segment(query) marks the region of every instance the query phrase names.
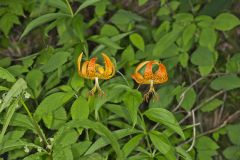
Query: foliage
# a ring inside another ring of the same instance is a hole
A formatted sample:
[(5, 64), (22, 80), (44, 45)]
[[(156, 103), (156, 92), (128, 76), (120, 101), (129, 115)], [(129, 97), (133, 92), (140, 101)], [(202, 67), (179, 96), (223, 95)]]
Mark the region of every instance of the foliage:
[[(240, 159), (239, 123), (240, 65), (239, 31), (240, 21), (239, 2), (232, 0), (191, 1), (183, 0), (156, 0), (120, 1), (98, 0), (31, 0), (27, 1), (1, 0), (0, 5), (0, 124), (1, 129), (0, 138), (0, 157), (4, 159), (43, 160), (51, 159), (56, 160), (95, 159), (93, 160), (113, 159), (146, 160), (150, 159), (165, 160), (203, 160), (222, 159), (235, 160)], [(105, 53), (113, 60), (117, 71), (114, 77), (106, 81), (100, 80), (100, 84), (106, 95), (102, 97), (94, 96), (88, 96), (88, 91), (93, 87), (93, 81), (81, 78), (77, 72), (77, 58), (82, 51), (84, 55), (84, 61), (93, 57), (101, 58), (101, 52)], [(160, 97), (158, 101), (143, 101), (143, 95), (149, 86), (144, 84), (138, 88), (131, 76), (136, 66), (140, 63), (149, 60), (161, 61), (166, 66), (169, 78), (167, 83), (155, 86)]]

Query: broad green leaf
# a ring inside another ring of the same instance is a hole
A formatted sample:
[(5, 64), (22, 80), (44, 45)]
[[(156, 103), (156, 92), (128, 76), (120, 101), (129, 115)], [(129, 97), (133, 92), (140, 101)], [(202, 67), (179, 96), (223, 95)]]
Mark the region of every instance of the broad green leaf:
[(101, 0), (85, 0), (78, 8), (76, 12), (73, 14), (75, 15), (83, 9), (98, 2), (99, 1)]
[(170, 32), (164, 35), (156, 44), (153, 50), (153, 55), (156, 56), (161, 56), (159, 55), (163, 54), (164, 51), (174, 43), (174, 40), (175, 42), (179, 34), (179, 32), (173, 31), (171, 32)]
[(128, 110), (130, 116), (134, 127), (137, 122), (137, 114), (138, 108), (142, 102), (142, 97), (140, 92), (136, 90), (131, 90), (133, 91), (127, 91), (123, 96), (123, 101)]
[(124, 159), (124, 156), (122, 151), (121, 151), (119, 143), (118, 143), (116, 138), (104, 125), (99, 122), (95, 122), (88, 120), (84, 119), (86, 120), (74, 120), (70, 122), (69, 122), (65, 125), (68, 127), (80, 128), (79, 127), (85, 128), (89, 128), (92, 129), (99, 134), (109, 140), (113, 148), (116, 153), (117, 157), (117, 158), (115, 159), (120, 160)]
[(173, 92), (172, 92), (174, 89), (173, 85), (167, 85), (163, 86), (157, 90), (158, 95), (161, 96), (158, 98), (160, 98), (158, 102), (157, 100), (157, 103), (152, 101), (150, 102), (149, 107), (150, 108), (166, 108), (170, 105), (173, 100), (174, 96)]
[(218, 30), (222, 31), (226, 31), (230, 30), (239, 25), (240, 25), (240, 21), (237, 17), (232, 14), (228, 13), (223, 13), (219, 15), (218, 15), (214, 21), (214, 27)]
[(84, 79), (83, 78), (79, 76), (78, 72), (75, 72), (72, 77), (70, 82), (71, 86), (75, 91), (79, 91), (83, 86), (84, 88)]
[(18, 79), (8, 92), (6, 96), (4, 97), (3, 101), (0, 106), (0, 113), (11, 104), (12, 100), (16, 98), (26, 89), (27, 89), (27, 86), (25, 81), (21, 78), (19, 79)]
[(61, 127), (55, 135), (54, 138), (53, 148), (56, 147), (60, 147), (58, 146), (64, 147), (74, 144), (78, 139), (79, 136), (76, 130), (72, 129), (70, 129), (63, 127), (62, 129)]
[(56, 19), (68, 17), (69, 15), (61, 13), (50, 13), (43, 15), (31, 21), (27, 26), (22, 34), (20, 38), (21, 39), (25, 36), (32, 30), (37, 27), (45, 23), (52, 21)]
[(103, 25), (103, 27), (101, 29), (101, 35), (108, 36), (110, 37), (115, 36), (119, 34), (119, 32), (116, 27), (113, 27), (115, 26), (108, 24), (107, 24)]
[(79, 159), (86, 151), (90, 146), (92, 143), (91, 141), (86, 141), (88, 140), (72, 144), (72, 151), (74, 158), (75, 159)]
[(23, 160), (42, 160), (44, 155), (47, 155), (47, 153), (42, 152), (38, 152), (33, 154), (32, 154), (24, 158)]
[(173, 57), (177, 55), (178, 55), (179, 51), (179, 49), (177, 45), (175, 44), (170, 45), (168, 48), (166, 48), (162, 54), (158, 56), (160, 57), (158, 58), (165, 58), (163, 59)]
[[(107, 139), (103, 137), (102, 137), (98, 139), (90, 146), (92, 147), (89, 147), (85, 154), (86, 155), (91, 154), (104, 147), (110, 144), (111, 142)], [(116, 138), (117, 139), (119, 140), (127, 136), (137, 133), (138, 132), (134, 129), (120, 129), (122, 130), (117, 130), (112, 132), (113, 134)]]
[(138, 5), (141, 6), (145, 4), (148, 0), (138, 0)]
[(1, 67), (0, 68), (0, 76), (1, 74), (0, 78), (3, 79), (4, 79), (9, 82), (14, 82), (17, 80), (15, 78), (8, 70)]
[(216, 142), (211, 139), (211, 138), (204, 136), (199, 138), (198, 138), (196, 142), (197, 156), (199, 160), (211, 160), (213, 156), (218, 154), (216, 150), (219, 148), (219, 147)]
[(239, 135), (240, 131), (240, 124), (236, 124), (232, 125), (228, 125), (227, 128), (227, 133), (229, 138), (232, 143), (236, 145), (240, 145), (240, 133)]
[(64, 160), (73, 160), (73, 156), (72, 151), (70, 146), (64, 147), (59, 146), (54, 148), (53, 147), (52, 159), (55, 160), (61, 160), (59, 159)]
[(240, 158), (240, 146), (230, 146), (226, 148), (223, 152), (224, 157), (228, 159), (226, 160), (239, 160)]
[(118, 49), (116, 50), (123, 48), (120, 46), (115, 42), (109, 38), (105, 36), (94, 35), (94, 36), (89, 37), (89, 40), (96, 42), (100, 44), (102, 44), (113, 49)]
[(205, 104), (201, 107), (201, 111), (205, 112), (209, 112), (214, 110), (218, 107), (223, 103), (223, 101), (218, 99), (214, 99), (209, 102)]
[(26, 80), (28, 85), (33, 91), (35, 96), (38, 96), (41, 90), (41, 84), (43, 80), (44, 77), (42, 76), (44, 76), (42, 72), (41, 71), (36, 69), (33, 69), (29, 72), (28, 73), (26, 77)]
[[(195, 90), (192, 88), (190, 89), (185, 93), (184, 98), (181, 105), (184, 109), (190, 111), (193, 106), (196, 100), (197, 95), (196, 94)], [(181, 94), (178, 94), (177, 97), (177, 101), (180, 102)], [(186, 89), (185, 87), (182, 91), (182, 93), (185, 92), (185, 88)]]
[(124, 154), (126, 157), (137, 147), (144, 135), (145, 134), (139, 134), (133, 137), (124, 145), (122, 149), (124, 153)]
[(184, 160), (192, 160), (192, 158), (190, 154), (186, 152), (183, 148), (179, 147), (176, 147), (176, 151), (180, 154), (181, 158), (182, 156)]
[(184, 29), (182, 37), (183, 39), (183, 45), (187, 45), (189, 42), (194, 36), (196, 29), (196, 25), (195, 24), (191, 24), (189, 25)]
[(203, 28), (200, 34), (199, 40), (199, 44), (204, 47), (208, 47), (210, 49), (214, 49), (217, 39), (217, 34), (213, 28), (207, 27), (209, 28)]
[(1, 144), (3, 139), (8, 127), (13, 115), (15, 111), (18, 106), (18, 101), (16, 100), (8, 107), (7, 112), (5, 116), (5, 121), (4, 119), (3, 125), (0, 136), (0, 144)]
[(188, 53), (183, 53), (179, 55), (179, 61), (182, 66), (182, 67), (186, 68), (188, 65), (189, 56)]
[(236, 73), (240, 72), (240, 54), (238, 53), (236, 54), (234, 54), (232, 58), (231, 56), (231, 59), (227, 61), (226, 68), (227, 72)]
[(148, 109), (148, 110), (144, 112), (144, 116), (145, 115), (151, 120), (157, 122), (166, 126), (177, 133), (184, 139), (185, 139), (185, 138), (184, 134), (182, 130), (172, 113), (165, 109), (161, 108), (152, 108)]
[(34, 127), (32, 123), (32, 121), (27, 115), (20, 113), (15, 113), (13, 116), (9, 125), (12, 126), (20, 127), (25, 130), (26, 129), (32, 130), (32, 131), (36, 132)]
[(56, 8), (60, 9), (60, 11), (63, 11), (61, 12), (66, 13), (71, 14), (71, 13), (66, 3), (65, 3), (61, 0), (48, 0), (47, 3), (49, 5)]
[(138, 33), (135, 33), (131, 34), (129, 38), (130, 38), (130, 40), (134, 46), (143, 51), (144, 51), (145, 47), (145, 44), (143, 39)]
[(211, 65), (207, 66), (198, 66), (199, 71), (202, 77), (203, 76), (207, 76), (213, 69), (214, 65)]
[(9, 89), (9, 88), (2, 86), (0, 86), (0, 91), (8, 91)]
[(10, 12), (5, 13), (7, 14), (1, 15), (0, 22), (0, 28), (3, 32), (6, 37), (7, 37), (11, 29), (14, 25), (15, 24), (20, 24), (20, 23), (18, 18), (19, 17), (14, 14)]
[(234, 75), (226, 75), (219, 77), (215, 79), (211, 82), (210, 87), (215, 90), (230, 90), (235, 89), (240, 87), (240, 78), (238, 76)]
[(60, 108), (58, 108), (58, 109), (43, 115), (42, 118), (44, 123), (47, 128), (52, 129), (58, 129), (63, 125), (66, 123), (67, 119), (67, 114), (64, 108), (62, 107)]
[[(172, 153), (174, 149), (173, 148), (166, 135), (164, 135), (164, 134), (154, 130), (153, 130), (148, 133), (150, 134), (148, 134), (151, 140), (151, 141), (156, 148), (164, 155), (171, 154), (171, 151)], [(167, 158), (168, 160), (172, 160), (176, 159), (176, 157), (172, 158), (173, 157), (169, 158), (171, 157)]]
[(78, 119), (87, 119), (89, 114), (89, 107), (88, 103), (86, 99), (80, 96), (76, 99), (78, 100), (75, 100), (71, 108), (71, 115), (73, 120)]
[(194, 52), (191, 57), (191, 62), (196, 65), (201, 66), (209, 66), (214, 64), (214, 56), (213, 54), (208, 48), (204, 47), (198, 47)]
[(73, 95), (73, 93), (68, 93), (60, 92), (56, 92), (58, 93), (54, 93), (45, 98), (39, 105), (36, 110), (34, 114), (34, 115), (38, 117), (36, 118), (40, 118), (44, 115), (48, 113), (52, 112), (57, 109), (63, 105), (71, 99)]
[(42, 68), (43, 72), (48, 73), (53, 71), (57, 69), (59, 68), (57, 67), (60, 67), (68, 61), (68, 58), (71, 54), (68, 52), (62, 51), (60, 51), (51, 56), (49, 60)]
[(20, 75), (29, 71), (27, 67), (20, 65), (13, 65), (7, 68), (7, 69), (13, 76), (14, 74), (14, 77), (20, 76)]

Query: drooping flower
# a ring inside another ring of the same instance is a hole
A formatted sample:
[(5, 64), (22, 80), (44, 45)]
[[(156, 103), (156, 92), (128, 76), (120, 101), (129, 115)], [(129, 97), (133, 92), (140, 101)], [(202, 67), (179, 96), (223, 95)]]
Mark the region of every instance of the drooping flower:
[(115, 72), (115, 68), (109, 57), (106, 54), (102, 53), (102, 58), (103, 56), (105, 66), (104, 67), (99, 64), (96, 63), (97, 59), (96, 57), (91, 58), (91, 59), (84, 62), (82, 66), (81, 65), (82, 57), (83, 53), (81, 53), (78, 58), (77, 65), (78, 63), (78, 72), (81, 77), (88, 79), (95, 80), (95, 84), (93, 88), (89, 91), (89, 95), (93, 96), (96, 91), (98, 91), (100, 96), (104, 95), (104, 93), (100, 87), (99, 84), (98, 80), (101, 79), (105, 80), (109, 79), (114, 76)]
[[(158, 99), (158, 95), (155, 90), (154, 88), (154, 84), (161, 84), (168, 81), (168, 75), (166, 69), (166, 68), (163, 64), (156, 61), (144, 61), (137, 66), (135, 70), (135, 73), (131, 75), (132, 77), (139, 85), (144, 84), (150, 84), (150, 88), (148, 92), (145, 95), (144, 93), (144, 98), (147, 102), (151, 93), (152, 94), (154, 99), (155, 98)], [(139, 70), (143, 68), (145, 65), (146, 67), (144, 71), (144, 74), (139, 73)], [(159, 66), (155, 72), (153, 72), (153, 66), (155, 65)]]

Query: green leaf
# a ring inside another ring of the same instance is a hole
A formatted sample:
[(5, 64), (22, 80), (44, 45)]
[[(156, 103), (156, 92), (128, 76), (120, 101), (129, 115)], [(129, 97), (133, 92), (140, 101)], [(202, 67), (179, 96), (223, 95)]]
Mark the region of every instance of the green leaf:
[(205, 104), (201, 107), (201, 111), (205, 112), (209, 112), (214, 110), (218, 107), (223, 103), (223, 101), (218, 99), (214, 99), (209, 102)]
[(240, 54), (238, 53), (236, 54), (234, 54), (232, 58), (231, 56), (231, 59), (227, 61), (226, 68), (227, 72), (236, 73), (240, 72)]
[(215, 79), (211, 82), (210, 87), (215, 90), (230, 90), (235, 89), (240, 87), (240, 78), (238, 76), (234, 75), (226, 75), (219, 77)]
[[(85, 154), (86, 155), (91, 154), (104, 147), (111, 143), (109, 140), (104, 137), (102, 137), (98, 139), (90, 146), (92, 147), (89, 147)], [(138, 132), (134, 129), (119, 129), (121, 130), (117, 130), (112, 132), (115, 137), (119, 140), (127, 136), (137, 133)]]
[(88, 120), (84, 120), (80, 119), (82, 120), (75, 120), (67, 123), (66, 126), (69, 127), (80, 128), (78, 127), (86, 128), (90, 128), (92, 129), (99, 134), (109, 140), (113, 148), (116, 153), (117, 157), (117, 160), (121, 160), (124, 159), (124, 156), (122, 151), (121, 151), (119, 143), (118, 143), (116, 138), (104, 125), (99, 122), (95, 122)]
[(40, 70), (36, 69), (33, 69), (29, 72), (28, 73), (26, 77), (26, 80), (28, 85), (33, 91), (35, 96), (38, 96), (41, 91), (41, 84), (43, 80), (44, 77), (42, 76), (44, 76), (42, 72)]
[[(192, 87), (191, 89), (190, 89), (186, 92), (183, 100), (181, 105), (184, 109), (190, 111), (193, 106), (196, 100), (197, 95), (196, 94), (196, 93)], [(178, 102), (180, 102), (180, 97), (181, 99), (180, 95), (182, 95), (180, 94), (176, 96), (178, 97), (177, 98)], [(185, 92), (186, 87), (185, 89), (181, 92)]]
[(0, 22), (0, 29), (2, 30), (6, 37), (8, 37), (6, 36), (10, 33), (9, 32), (15, 23), (16, 24), (20, 24), (18, 17), (14, 14), (13, 14), (10, 12), (5, 13), (7, 14), (1, 15)]
[(15, 82), (16, 80), (14, 76), (7, 70), (1, 67), (0, 68), (0, 73), (1, 77), (0, 78), (3, 79), (4, 79), (9, 82)]
[(138, 0), (138, 5), (141, 6), (145, 4), (148, 0)]
[(31, 21), (27, 26), (22, 34), (20, 38), (21, 39), (25, 36), (33, 29), (45, 23), (52, 21), (56, 19), (67, 17), (70, 15), (59, 13), (49, 13), (44, 15), (43, 15)]
[(71, 108), (71, 115), (73, 120), (78, 119), (87, 119), (89, 114), (89, 107), (88, 103), (86, 99), (80, 96), (79, 96), (77, 100), (75, 100)]
[(143, 51), (144, 51), (145, 47), (145, 44), (143, 39), (138, 33), (134, 33), (130, 35), (130, 40), (134, 46)]
[(161, 108), (151, 108), (149, 109), (148, 110), (144, 112), (144, 116), (145, 115), (151, 120), (157, 122), (161, 124), (163, 124), (180, 135), (184, 140), (185, 138), (184, 134), (182, 130), (172, 113), (165, 109)]
[(76, 12), (73, 14), (75, 15), (83, 9), (98, 2), (99, 1), (101, 0), (85, 0), (78, 8)]
[(17, 97), (26, 89), (27, 89), (27, 86), (25, 81), (21, 78), (19, 79), (18, 79), (8, 92), (6, 96), (4, 98), (2, 103), (1, 104), (0, 109), (0, 113), (11, 104), (12, 100)]
[(113, 49), (118, 49), (116, 50), (123, 48), (120, 46), (115, 42), (109, 38), (105, 36), (94, 35), (94, 36), (89, 37), (89, 40), (96, 42), (100, 44), (102, 44)]
[(3, 137), (5, 134), (9, 125), (10, 121), (11, 120), (13, 115), (15, 111), (18, 106), (18, 102), (16, 99), (9, 107), (7, 110), (7, 112), (5, 116), (6, 116), (5, 121), (4, 119), (3, 125), (0, 136), (0, 144), (2, 143)]
[(191, 24), (189, 25), (184, 29), (182, 37), (183, 39), (183, 45), (187, 45), (189, 42), (194, 36), (196, 29), (196, 25), (195, 24)]
[(92, 143), (91, 141), (82, 141), (84, 142), (80, 142), (72, 144), (72, 151), (74, 158), (75, 159), (79, 159), (81, 155), (83, 155), (90, 146)]
[(204, 47), (198, 47), (194, 52), (191, 57), (191, 62), (196, 65), (201, 66), (209, 66), (214, 64), (214, 56), (213, 54), (208, 48)]
[(32, 154), (24, 158), (23, 160), (42, 160), (44, 155), (46, 155), (46, 153), (42, 152), (38, 152), (33, 154)]
[(9, 89), (9, 88), (2, 86), (0, 86), (0, 91), (8, 91)]
[(214, 29), (209, 27), (207, 28), (203, 28), (200, 35), (199, 40), (199, 44), (204, 47), (208, 47), (210, 49), (214, 49), (217, 39), (217, 35)]
[(103, 25), (103, 27), (101, 29), (101, 35), (108, 36), (110, 37), (115, 36), (119, 34), (119, 32), (116, 27), (113, 27), (115, 26), (108, 24), (107, 24)]
[(219, 147), (211, 138), (204, 136), (199, 138), (198, 138), (196, 142), (196, 147), (198, 154), (198, 156), (199, 160), (211, 160), (212, 158), (212, 156), (217, 155), (217, 151), (216, 151)]
[(232, 29), (240, 24), (240, 20), (235, 16), (233, 14), (227, 13), (223, 13), (219, 15), (218, 15), (214, 21), (214, 27), (218, 30), (223, 31), (227, 31)]
[(215, 65), (211, 65), (209, 66), (198, 66), (199, 71), (202, 77), (203, 76), (207, 76), (212, 70), (214, 66)]
[(179, 61), (182, 66), (182, 67), (186, 68), (188, 65), (189, 56), (188, 53), (183, 53), (179, 55)]
[(176, 147), (176, 151), (180, 154), (181, 158), (182, 156), (184, 160), (192, 160), (192, 158), (190, 154), (186, 152), (183, 148), (179, 147)]
[(153, 55), (156, 56), (161, 56), (159, 55), (163, 54), (163, 52), (175, 42), (179, 34), (179, 32), (173, 31), (171, 32), (170, 32), (166, 34), (158, 41), (153, 50)]
[(68, 93), (59, 92), (52, 94), (45, 98), (39, 105), (36, 110), (34, 114), (36, 116), (41, 116), (38, 118), (40, 118), (46, 114), (51, 112), (57, 109), (63, 105), (71, 99), (73, 95), (73, 93)]
[(124, 154), (126, 157), (137, 147), (144, 135), (145, 134), (139, 134), (133, 137), (124, 145), (122, 149), (124, 153)]
[[(164, 134), (154, 130), (153, 130), (148, 133), (150, 134), (148, 134), (153, 144), (163, 155), (167, 155), (173, 153), (174, 156), (173, 150), (174, 150), (166, 135), (164, 135)], [(167, 156), (167, 159), (170, 160), (174, 160), (176, 159), (175, 155), (172, 159), (172, 155), (170, 159), (170, 156)]]
[(230, 146), (226, 148), (223, 152), (224, 157), (225, 157), (229, 160), (239, 160), (240, 158), (240, 146)]
[(141, 93), (137, 90), (131, 90), (133, 91), (128, 91), (124, 94), (123, 99), (124, 103), (127, 108), (133, 124), (134, 127), (137, 122), (137, 113), (139, 105), (142, 103), (142, 98)]
[(232, 143), (236, 145), (240, 145), (240, 133), (239, 135), (240, 131), (240, 124), (236, 124), (232, 125), (228, 125), (227, 128), (227, 133), (229, 138)]
[(47, 3), (49, 5), (56, 8), (60, 9), (60, 11), (63, 11), (61, 12), (66, 13), (71, 14), (71, 13), (66, 3), (65, 3), (61, 0), (48, 0)]
[(68, 52), (62, 51), (60, 51), (51, 56), (49, 60), (42, 68), (43, 72), (48, 73), (53, 71), (57, 69), (67, 62), (68, 60), (68, 58), (71, 54)]

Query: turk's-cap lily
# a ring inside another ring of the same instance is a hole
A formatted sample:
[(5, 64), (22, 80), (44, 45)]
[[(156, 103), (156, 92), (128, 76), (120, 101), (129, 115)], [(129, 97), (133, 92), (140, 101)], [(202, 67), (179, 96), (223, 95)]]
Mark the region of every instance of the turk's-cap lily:
[[(166, 69), (166, 68), (163, 64), (156, 61), (144, 61), (137, 66), (135, 70), (135, 73), (131, 75), (132, 77), (139, 85), (144, 84), (150, 84), (150, 88), (148, 92), (144, 95), (144, 100), (148, 101), (150, 94), (152, 94), (154, 99), (155, 98), (158, 99), (158, 96), (154, 88), (154, 84), (161, 84), (168, 81), (168, 75)], [(138, 71), (144, 67), (145, 65), (146, 67), (144, 71), (143, 75)], [(158, 67), (156, 71), (154, 73), (153, 71), (153, 67), (154, 65)]]
[(105, 80), (109, 79), (115, 75), (115, 68), (109, 57), (106, 54), (102, 53), (102, 55), (104, 62), (105, 66), (104, 67), (101, 65), (96, 63), (97, 59), (96, 57), (91, 58), (91, 59), (84, 62), (82, 66), (81, 64), (82, 58), (83, 53), (81, 53), (78, 58), (77, 64), (78, 66), (78, 72), (81, 77), (88, 79), (95, 80), (95, 84), (93, 88), (90, 90), (89, 95), (93, 96), (98, 89), (99, 95), (104, 95), (104, 93), (100, 87), (99, 84), (98, 80), (101, 79)]

